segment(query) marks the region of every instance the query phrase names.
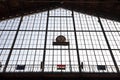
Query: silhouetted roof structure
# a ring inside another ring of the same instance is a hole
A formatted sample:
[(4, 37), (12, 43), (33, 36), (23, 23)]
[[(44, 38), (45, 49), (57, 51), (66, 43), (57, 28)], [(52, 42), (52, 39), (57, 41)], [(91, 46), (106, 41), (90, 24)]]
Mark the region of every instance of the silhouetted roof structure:
[(76, 11), (85, 13), (93, 15), (100, 16), (106, 18), (112, 19), (120, 21), (120, 2), (117, 0), (1, 0), (0, 3), (0, 20), (8, 18), (10, 18), (18, 16), (32, 13), (45, 10), (49, 8), (52, 9), (58, 7), (60, 7), (68, 9), (72, 9)]

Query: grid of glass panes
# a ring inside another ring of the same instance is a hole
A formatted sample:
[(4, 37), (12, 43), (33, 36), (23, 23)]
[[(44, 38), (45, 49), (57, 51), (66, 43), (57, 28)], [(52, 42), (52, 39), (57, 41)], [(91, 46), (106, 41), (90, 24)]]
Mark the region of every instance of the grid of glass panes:
[[(98, 21), (98, 18), (93, 16), (86, 15), (81, 13), (76, 12), (74, 13), (75, 19), (76, 29), (78, 44), (79, 51), (80, 61), (83, 62), (83, 67), (82, 71), (85, 72), (116, 72), (116, 70), (109, 51), (105, 38), (103, 34), (103, 32), (100, 25)], [(106, 70), (99, 70), (97, 69), (97, 65), (104, 65), (106, 66)]]
[[(116, 72), (116, 70), (112, 59), (107, 45), (100, 25), (98, 22), (98, 18), (96, 17), (76, 12), (74, 12), (75, 24), (77, 39), (78, 44), (76, 44), (75, 37), (73, 22), (72, 11), (60, 8), (49, 11), (51, 12), (48, 18), (48, 22), (47, 39), (46, 48), (44, 48), (45, 44), (46, 22), (47, 24), (47, 12), (42, 12), (30, 15), (24, 16), (22, 22), (18, 31), (18, 34), (16, 38), (15, 37), (20, 21), (20, 18), (11, 19), (9, 20), (5, 20), (0, 22), (0, 61), (2, 65), (1, 69), (0, 67), (0, 72), (2, 72), (7, 59), (10, 52), (10, 50), (12, 50), (9, 62), (6, 71), (9, 72), (42, 72), (41, 63), (43, 59), (44, 49), (46, 50), (45, 55), (45, 62), (44, 71), (47, 72), (79, 72), (77, 50), (76, 45), (78, 45), (78, 49), (80, 60), (80, 64), (83, 63), (83, 68), (81, 68), (82, 73), (83, 72)], [(120, 52), (119, 50), (120, 46), (120, 23), (118, 22), (113, 21), (101, 18), (102, 23), (109, 42), (111, 48), (118, 66), (119, 68), (120, 62), (120, 58), (119, 60)], [(61, 35), (65, 36), (67, 40), (65, 40), (71, 44), (68, 46), (53, 46), (53, 41), (54, 43), (57, 36), (58, 36)], [(99, 70), (97, 69), (97, 65), (104, 65), (106, 66), (106, 70)], [(59, 70), (57, 69), (57, 65), (66, 65), (66, 66), (65, 70)], [(23, 70), (16, 70), (17, 65), (25, 65), (25, 69)], [(14, 40), (15, 40), (15, 44), (13, 45), (13, 49), (11, 49)]]
[(114, 56), (116, 61), (120, 71), (120, 57), (119, 59), (120, 53), (120, 23), (116, 21), (109, 20), (101, 18), (102, 23), (106, 34), (109, 42), (110, 44), (110, 46), (112, 50), (112, 52)]
[(0, 21), (0, 64), (1, 68), (0, 66), (0, 72), (2, 72), (4, 68), (5, 64), (7, 60), (8, 55), (10, 51), (10, 47), (11, 49), (15, 36), (17, 28), (18, 30), (19, 21), (20, 23), (20, 18), (14, 18), (16, 19), (12, 19)]
[[(74, 32), (73, 21), (72, 17), (72, 13), (71, 11), (60, 8), (59, 9), (51, 10), (50, 12), (48, 26), (48, 31), (46, 48), (47, 50), (46, 49), (45, 62), (45, 72), (49, 71), (50, 72), (77, 72), (79, 71), (78, 66), (78, 62), (76, 48), (75, 37)], [(56, 42), (57, 35), (58, 37), (59, 35), (63, 35), (66, 39), (67, 40), (65, 41), (70, 43), (71, 44), (66, 46), (56, 45), (58, 46), (54, 45), (53, 46), (53, 42)], [(64, 65), (67, 67), (63, 70), (57, 69), (57, 65)]]
[[(20, 30), (18, 32), (17, 38), (16, 38), (13, 50), (12, 49), (12, 54), (9, 61), (6, 71), (9, 72), (39, 72), (43, 69), (41, 69), (41, 64), (43, 57), (44, 44), (45, 38), (46, 22), (47, 16), (47, 12), (41, 12), (41, 13), (30, 15), (24, 16), (22, 22), (20, 26)], [(25, 65), (25, 69), (21, 70), (17, 70), (17, 65)]]

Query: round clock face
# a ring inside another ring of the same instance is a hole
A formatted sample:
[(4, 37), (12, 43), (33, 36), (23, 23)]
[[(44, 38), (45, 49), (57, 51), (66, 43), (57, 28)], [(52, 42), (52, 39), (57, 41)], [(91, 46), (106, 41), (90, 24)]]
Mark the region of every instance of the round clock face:
[(65, 42), (66, 40), (67, 39), (63, 36), (61, 35), (56, 38), (56, 42)]

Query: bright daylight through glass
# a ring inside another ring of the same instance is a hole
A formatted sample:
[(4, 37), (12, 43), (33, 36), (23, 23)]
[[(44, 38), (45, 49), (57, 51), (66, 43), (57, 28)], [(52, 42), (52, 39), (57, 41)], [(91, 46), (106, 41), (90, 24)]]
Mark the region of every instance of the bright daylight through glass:
[[(114, 72), (116, 73), (120, 68), (120, 23), (118, 22), (105, 19), (73, 11), (64, 9), (62, 8), (58, 8), (52, 10), (33, 14), (25, 16), (12, 19), (6, 20), (0, 22), (0, 72), (54, 72)], [(64, 36), (61, 38), (57, 38), (61, 41), (60, 42), (55, 40), (59, 35)], [(61, 40), (65, 38), (65, 40)]]

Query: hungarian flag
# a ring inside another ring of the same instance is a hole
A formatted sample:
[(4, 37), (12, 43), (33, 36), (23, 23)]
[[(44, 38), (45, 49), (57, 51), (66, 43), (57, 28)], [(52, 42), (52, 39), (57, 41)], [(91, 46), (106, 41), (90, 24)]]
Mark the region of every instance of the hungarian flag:
[(67, 65), (65, 65), (59, 64), (61, 65), (57, 65), (57, 69), (60, 70), (65, 70), (66, 66)]

